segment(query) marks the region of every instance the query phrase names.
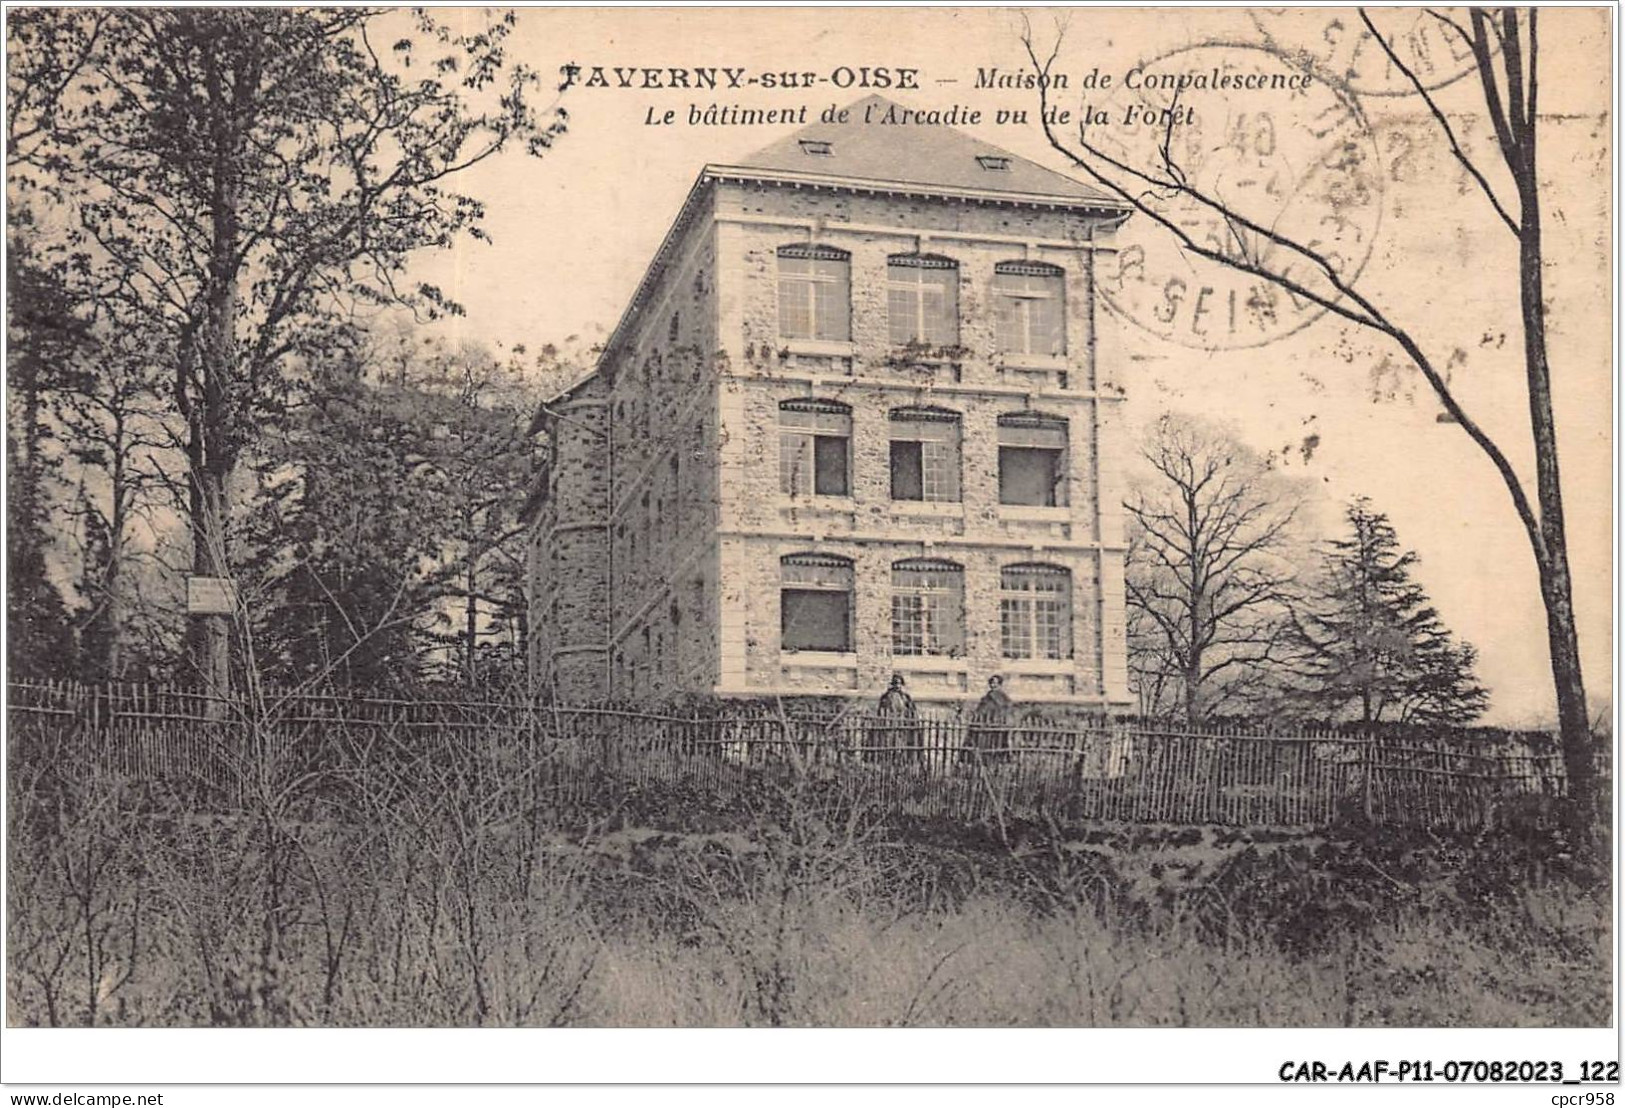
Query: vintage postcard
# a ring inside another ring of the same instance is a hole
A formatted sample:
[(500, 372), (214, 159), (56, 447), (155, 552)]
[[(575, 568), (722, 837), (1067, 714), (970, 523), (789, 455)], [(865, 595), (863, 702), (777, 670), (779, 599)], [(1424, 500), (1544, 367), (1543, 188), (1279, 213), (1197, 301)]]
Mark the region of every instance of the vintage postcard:
[[(1278, 1038), (1192, 1038), (1185, 1053), (1073, 1051), (1025, 1060), (866, 1038), (839, 1075), (777, 1037), (730, 1079), (1243, 1081), (1288, 1084), (1617, 1082), (1613, 852), (1614, 21), (1610, 8), (43, 8), (7, 8), (7, 1034), (35, 1050), (26, 1080), (287, 1080), (244, 1058), (85, 1057), (45, 1028), (859, 1028), (1280, 1029)], [(313, 1056), (297, 1080), (563, 1080), (583, 1065), (407, 1056)], [(639, 1076), (698, 1078), (703, 1053), (653, 1045)], [(1391, 1029), (1356, 1049), (1323, 1028)], [(1478, 1028), (1475, 1050), (1424, 1034)]]

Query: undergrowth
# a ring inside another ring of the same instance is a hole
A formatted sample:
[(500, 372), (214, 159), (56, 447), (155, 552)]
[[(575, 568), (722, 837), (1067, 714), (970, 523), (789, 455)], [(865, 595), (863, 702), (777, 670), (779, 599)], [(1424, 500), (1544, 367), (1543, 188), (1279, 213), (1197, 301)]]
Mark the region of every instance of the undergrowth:
[(11, 774), (7, 987), (11, 1022), (42, 1025), (599, 1026), (799, 1025), (804, 1026), (1574, 1026), (1608, 1021), (1612, 939), (1608, 890), (1555, 840), (1522, 832), (1472, 841), (1369, 829), (1319, 837), (1201, 828), (982, 826), (880, 823), (863, 796), (814, 791), (789, 776), (723, 807), (670, 793), (628, 791), (615, 803), (494, 818), (478, 782), (450, 770), (428, 782), (351, 780), (341, 811), (291, 787), (263, 789), (233, 814), (204, 814), (186, 797), (112, 778), (23, 767)]

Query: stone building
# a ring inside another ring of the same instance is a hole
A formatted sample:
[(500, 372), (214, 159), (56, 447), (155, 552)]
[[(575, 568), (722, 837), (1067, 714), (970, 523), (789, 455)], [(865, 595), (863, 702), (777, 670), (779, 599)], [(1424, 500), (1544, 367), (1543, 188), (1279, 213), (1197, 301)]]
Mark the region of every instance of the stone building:
[(739, 164), (704, 167), (590, 377), (542, 407), (535, 426), (554, 446), (525, 510), (531, 529), (531, 664), (542, 694), (573, 702), (609, 697), (657, 702), (682, 694), (874, 697), (900, 672), (919, 701), (974, 700), (996, 672), (1019, 701), (1127, 706), (1118, 391), (1113, 382), (1113, 322), (1098, 287), (1117, 266), (1110, 243), (1126, 207), (1078, 182), (949, 128), (864, 124), (890, 105), (874, 97), (851, 106), (849, 123), (811, 125)]

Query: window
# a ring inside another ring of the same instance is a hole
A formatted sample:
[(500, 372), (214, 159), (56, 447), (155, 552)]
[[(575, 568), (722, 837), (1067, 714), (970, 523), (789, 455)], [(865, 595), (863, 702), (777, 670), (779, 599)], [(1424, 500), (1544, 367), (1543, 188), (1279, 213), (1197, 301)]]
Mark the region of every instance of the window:
[(1062, 567), (1032, 564), (1005, 567), (1001, 572), (1000, 621), (1002, 656), (1008, 659), (1042, 659), (1057, 660), (1069, 658), (1072, 652), (1070, 573)]
[(800, 139), (798, 143), (803, 152), (808, 155), (817, 156), (832, 156), (832, 142), (828, 140), (808, 139)]
[(1056, 506), (1066, 504), (1066, 462), (1069, 427), (1064, 419), (1026, 412), (1000, 416), (998, 423), (1000, 504), (1012, 505)]
[(976, 159), (979, 164), (984, 170), (997, 171), (1008, 171), (1010, 167), (1010, 158), (1002, 155), (978, 155)]
[(935, 347), (956, 346), (958, 342), (958, 265), (952, 259), (926, 255), (898, 255), (888, 259), (888, 310), (890, 342), (900, 346), (920, 342)]
[(958, 413), (935, 408), (902, 408), (890, 412), (891, 498), (897, 500), (956, 502), (961, 499), (961, 419)]
[(1064, 271), (1055, 266), (1040, 263), (1006, 262), (995, 266), (994, 291), (998, 348), (1007, 353), (1054, 356), (1065, 354)]
[(781, 651), (851, 652), (851, 604), (853, 577), (852, 561), (836, 555), (798, 554), (781, 558)]
[(779, 334), (781, 338), (832, 341), (850, 340), (850, 257), (847, 252), (829, 247), (803, 244), (780, 247), (778, 253)]
[(961, 656), (964, 650), (963, 569), (954, 563), (930, 559), (910, 559), (894, 563), (892, 569), (892, 654), (905, 656), (932, 655)]
[(789, 400), (780, 403), (780, 491), (792, 497), (849, 495), (849, 446), (851, 431), (850, 407), (837, 402), (818, 400)]

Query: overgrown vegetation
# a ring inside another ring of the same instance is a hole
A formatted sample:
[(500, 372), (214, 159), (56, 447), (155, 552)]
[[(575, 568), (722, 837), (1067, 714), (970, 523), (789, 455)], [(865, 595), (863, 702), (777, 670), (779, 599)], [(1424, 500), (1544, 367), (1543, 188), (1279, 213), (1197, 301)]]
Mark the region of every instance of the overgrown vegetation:
[(417, 735), (416, 756), (385, 742), (357, 751), (343, 775), (301, 775), (271, 759), (245, 763), (247, 803), (232, 812), (203, 812), (185, 791), (141, 784), (40, 755), (11, 767), (8, 1004), (14, 1023), (62, 1025), (1012, 1025), (1597, 1025), (1608, 1019), (1611, 935), (1608, 895), (1557, 840), (1514, 829), (1491, 840), (1445, 839), (1382, 828), (1327, 837), (1169, 826), (1098, 828), (1086, 834), (1004, 819), (974, 826), (886, 821), (861, 787), (815, 788), (791, 766), (760, 773), (732, 799), (622, 778), (613, 789), (549, 790), (545, 765), (504, 772)]
[[(390, 319), (432, 320), (464, 311), (446, 291), (414, 276), (416, 258), (486, 237), (484, 201), (456, 190), (467, 170), (500, 156), (541, 156), (566, 134), (567, 116), (549, 81), (513, 56), (514, 11), (443, 22), (429, 11), (38, 9), (7, 18), (8, 337), (20, 372), (8, 375), (8, 497), (13, 671), (77, 674), (96, 681), (181, 676), (222, 694), (246, 686), (261, 667), (296, 680), (309, 668), (376, 683), (385, 657), (398, 683), (510, 669), (517, 639), (513, 531), (529, 452), (521, 369), (539, 389), (560, 359), (509, 344), (507, 365), (482, 349), (385, 349)], [(261, 660), (241, 640), (242, 620), (187, 617), (185, 576), (231, 578), (268, 654)], [(426, 491), (411, 508), (412, 544), (398, 541), (401, 497), (380, 494), (377, 480), (403, 481)], [(354, 523), (345, 510), (359, 494), (382, 518)]]

